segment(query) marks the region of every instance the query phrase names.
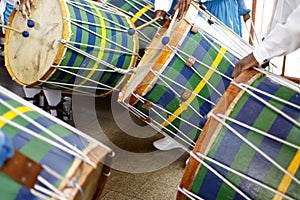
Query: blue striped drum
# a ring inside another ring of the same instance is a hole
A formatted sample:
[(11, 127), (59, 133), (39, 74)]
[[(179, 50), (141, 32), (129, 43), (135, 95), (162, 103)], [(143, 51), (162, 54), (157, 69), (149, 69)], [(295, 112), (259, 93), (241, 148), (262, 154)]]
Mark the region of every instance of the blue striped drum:
[(300, 189), (300, 86), (264, 71), (258, 72), (253, 70), (243, 72), (237, 79), (233, 81), (222, 98), (211, 113), (208, 121), (204, 126), (202, 134), (198, 139), (195, 147), (191, 153), (191, 157), (183, 175), (178, 194), (178, 199), (267, 199), (299, 199)]
[(9, 72), (13, 79), (20, 84), (28, 87), (39, 86), (66, 91), (70, 91), (74, 90), (82, 94), (90, 94), (105, 95), (118, 88), (127, 79), (130, 72), (135, 66), (138, 58), (138, 38), (137, 34), (129, 35), (128, 30), (135, 27), (126, 14), (122, 13), (115, 9), (94, 1), (84, 0), (65, 0), (67, 1), (54, 0), (50, 2), (43, 0), (36, 1), (37, 8), (32, 10), (32, 16), (35, 26), (31, 28), (27, 26), (27, 22), (23, 17), (20, 12), (14, 11), (11, 16), (9, 22), (11, 26), (19, 30), (28, 30), (29, 36), (25, 38), (21, 35), (11, 30), (7, 30), (5, 41), (5, 61)]
[[(20, 160), (14, 157), (6, 161), (0, 170), (0, 198), (7, 200), (17, 199), (21, 200), (26, 199), (51, 199), (49, 198), (62, 199), (93, 199), (100, 196), (110, 170), (110, 164), (113, 154), (112, 150), (96, 140), (76, 129), (64, 123), (26, 101), (4, 88), (0, 87), (0, 131), (7, 135), (11, 140), (14, 148), (26, 159)], [(26, 164), (24, 166), (38, 166), (39, 170), (35, 173), (34, 168), (26, 170), (25, 168), (13, 168), (14, 164), (10, 167), (8, 163)], [(30, 162), (22, 163), (28, 160), (30, 158)], [(15, 152), (15, 156), (20, 155)]]
[(246, 55), (252, 49), (234, 34), (225, 36), (221, 34), (227, 31), (226, 28), (217, 23), (213, 24), (209, 22), (210, 15), (200, 9), (198, 4), (192, 3), (183, 21), (168, 21), (155, 37), (138, 65), (136, 70), (120, 93), (119, 98), (119, 102), (127, 108), (156, 129), (161, 130), (168, 135), (185, 146), (193, 149), (195, 143), (200, 134), (207, 119), (207, 115), (219, 100), (231, 81), (231, 75), (235, 62), (240, 59), (242, 55)]

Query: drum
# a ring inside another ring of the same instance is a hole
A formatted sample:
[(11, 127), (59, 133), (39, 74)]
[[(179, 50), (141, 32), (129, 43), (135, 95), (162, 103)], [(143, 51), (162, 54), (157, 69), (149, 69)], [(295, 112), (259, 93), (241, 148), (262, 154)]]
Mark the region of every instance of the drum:
[[(146, 0), (99, 0), (97, 1), (104, 2), (107, 6), (108, 4), (108, 8), (112, 7), (119, 10), (120, 11), (127, 14), (131, 18), (131, 22), (135, 24), (136, 28), (154, 19), (155, 17), (154, 11), (154, 7), (152, 3)], [(162, 26), (165, 22), (165, 20), (161, 20), (163, 21), (153, 23), (140, 29), (137, 31), (138, 35), (139, 43), (140, 50), (143, 50), (148, 47), (152, 40), (156, 32), (161, 29)], [(140, 53), (143, 54), (143, 52)]]
[(1, 199), (48, 199), (52, 198), (59, 199), (96, 199), (100, 196), (110, 170), (110, 164), (113, 153), (108, 147), (76, 129), (64, 123), (0, 86), (0, 131), (4, 132), (11, 140), (16, 151), (14, 157), (8, 159), (0, 170), (0, 187)]
[[(207, 19), (200, 11), (198, 4), (192, 3), (184, 20), (180, 21), (174, 20), (166, 23), (167, 29), (161, 29), (150, 45), (137, 67), (136, 73), (132, 75), (125, 86), (121, 91), (119, 97), (119, 102), (124, 106), (158, 130), (162, 130), (171, 137), (177, 137), (177, 141), (192, 148), (194, 145), (207, 119), (207, 115), (221, 97), (230, 83), (234, 64), (240, 57), (236, 55), (228, 48), (220, 44), (217, 38), (219, 33), (215, 31)], [(204, 26), (204, 24), (206, 29), (198, 29)]]
[[(127, 30), (135, 27), (127, 16), (114, 9), (107, 10), (102, 4), (93, 1), (83, 0), (51, 1), (51, 3), (42, 0), (36, 2), (37, 8), (32, 10), (32, 19), (26, 22), (20, 12), (14, 11), (10, 18), (9, 25), (17, 30), (7, 30), (5, 41), (5, 61), (9, 72), (13, 79), (22, 85), (29, 86), (41, 85), (43, 87), (55, 89), (68, 90), (73, 89), (82, 93), (105, 94), (117, 88), (125, 80), (132, 69), (135, 65), (138, 55), (138, 44), (137, 34), (129, 35)], [(20, 32), (29, 34), (25, 38)]]
[(300, 87), (282, 78), (268, 73), (264, 75), (253, 70), (243, 72), (230, 86), (211, 114), (203, 130), (191, 155), (189, 162), (186, 168), (179, 188), (178, 199), (277, 199), (299, 199), (300, 189), (300, 147)]

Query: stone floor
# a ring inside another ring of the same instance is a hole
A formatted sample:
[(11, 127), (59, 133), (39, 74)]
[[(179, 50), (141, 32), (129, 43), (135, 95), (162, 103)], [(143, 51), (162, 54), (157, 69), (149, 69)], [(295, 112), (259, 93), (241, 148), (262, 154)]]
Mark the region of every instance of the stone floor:
[[(90, 135), (103, 143), (112, 149), (117, 154), (113, 159), (111, 174), (106, 183), (105, 188), (102, 194), (102, 199), (107, 200), (134, 200), (141, 199), (145, 200), (156, 199), (165, 199), (163, 200), (175, 199), (177, 191), (177, 187), (181, 180), (184, 169), (184, 163), (188, 156), (186, 152), (180, 149), (168, 151), (159, 151), (154, 148), (152, 144), (155, 140), (161, 138), (162, 134), (143, 124), (130, 115), (128, 111), (121, 106), (117, 101), (117, 92), (115, 92), (106, 97), (97, 98), (78, 95), (72, 95), (73, 101), (74, 123), (78, 129)], [(0, 84), (9, 89), (20, 96), (24, 96), (21, 86), (12, 81), (4, 66), (2, 58), (0, 70)]]

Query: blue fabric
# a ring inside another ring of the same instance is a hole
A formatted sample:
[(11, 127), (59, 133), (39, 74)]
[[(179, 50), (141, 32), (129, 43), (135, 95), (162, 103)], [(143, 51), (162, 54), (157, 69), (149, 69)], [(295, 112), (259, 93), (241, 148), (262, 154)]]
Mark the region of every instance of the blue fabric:
[(5, 8), (4, 15), (4, 24), (7, 25), (8, 21), (9, 18), (14, 7), (15, 6), (7, 3)]
[(0, 168), (2, 167), (5, 161), (9, 158), (13, 156), (13, 148), (12, 143), (9, 137), (1, 131), (0, 132)]
[(215, 0), (211, 1), (207, 1), (203, 4), (208, 8), (206, 9), (210, 12), (217, 18), (230, 28), (236, 33), (240, 36), (242, 36), (242, 30), (241, 17), (239, 14), (239, 9), (237, 0)]
[(248, 8), (244, 0), (237, 0), (238, 4), (238, 7), (239, 15), (242, 16), (250, 12), (251, 10), (252, 9)]

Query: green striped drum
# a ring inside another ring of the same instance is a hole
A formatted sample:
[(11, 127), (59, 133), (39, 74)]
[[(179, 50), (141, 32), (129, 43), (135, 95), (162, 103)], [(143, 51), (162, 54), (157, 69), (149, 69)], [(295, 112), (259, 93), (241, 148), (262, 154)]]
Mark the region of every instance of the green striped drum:
[[(182, 144), (192, 148), (200, 134), (207, 119), (207, 115), (221, 97), (230, 83), (234, 64), (239, 59), (239, 55), (234, 53), (231, 49), (219, 42), (219, 40), (225, 40), (225, 36), (218, 39), (211, 34), (221, 34), (213, 28), (217, 25), (212, 25), (207, 22), (207, 16), (198, 10), (198, 5), (193, 3), (185, 17), (186, 19), (179, 22), (175, 21), (174, 26), (167, 30), (160, 30), (160, 37), (155, 37), (137, 67), (137, 72), (129, 80), (120, 93), (119, 98), (120, 103), (147, 122), (156, 129), (160, 130), (172, 137)], [(203, 31), (206, 29), (193, 30), (198, 24), (201, 28), (203, 24), (210, 32)], [(166, 38), (170, 30), (169, 42), (166, 46), (161, 42)], [(194, 20), (196, 19), (196, 23), (187, 19)], [(246, 44), (245, 49), (249, 48)]]
[(10, 25), (19, 30), (27, 30), (30, 36), (26, 38), (16, 32), (8, 30), (6, 36), (6, 51), (5, 58), (8, 70), (13, 79), (22, 85), (29, 86), (41, 85), (43, 87), (65, 90), (73, 89), (85, 93), (90, 93), (105, 94), (116, 88), (125, 80), (132, 69), (135, 65), (138, 54), (138, 43), (137, 34), (129, 35), (127, 30), (134, 27), (129, 17), (113, 8), (109, 9), (102, 4), (94, 1), (82, 0), (55, 0), (50, 2), (41, 0), (37, 2), (37, 8), (33, 10), (32, 19), (35, 23), (33, 28), (28, 27), (25, 20), (19, 12), (14, 11), (10, 19)]
[[(19, 174), (26, 173), (25, 175), (31, 179), (38, 178), (33, 186), (29, 186), (25, 183), (29, 178), (25, 179), (25, 182), (17, 181), (22, 179), (14, 179), (0, 169), (0, 189), (1, 199), (9, 200), (16, 199), (46, 199), (41, 197), (60, 199), (81, 199), (81, 189), (85, 199), (93, 199), (101, 194), (106, 178), (105, 174), (109, 173), (109, 165), (111, 158), (112, 152), (109, 148), (85, 134), (61, 121), (0, 86), (0, 131), (7, 135), (11, 140), (14, 148), (40, 165), (42, 169), (36, 178), (30, 173), (33, 171), (22, 172), (23, 168), (12, 173)], [(55, 189), (51, 189), (48, 185), (52, 185)]]
[[(113, 7), (124, 13), (125, 13), (131, 18), (131, 22), (137, 27), (138, 27), (150, 21), (155, 18), (154, 8), (153, 4), (146, 0), (109, 0), (101, 1), (103, 0), (99, 0), (97, 1), (105, 2), (109, 7)], [(147, 48), (151, 42), (156, 32), (161, 29), (162, 26), (165, 22), (165, 20), (161, 20), (163, 21), (153, 23), (138, 30), (138, 34), (139, 44), (140, 50)]]
[(230, 86), (211, 114), (193, 151), (179, 187), (178, 199), (248, 199), (300, 199), (300, 190), (300, 111), (300, 86), (268, 73), (264, 75), (256, 70), (243, 72)]

